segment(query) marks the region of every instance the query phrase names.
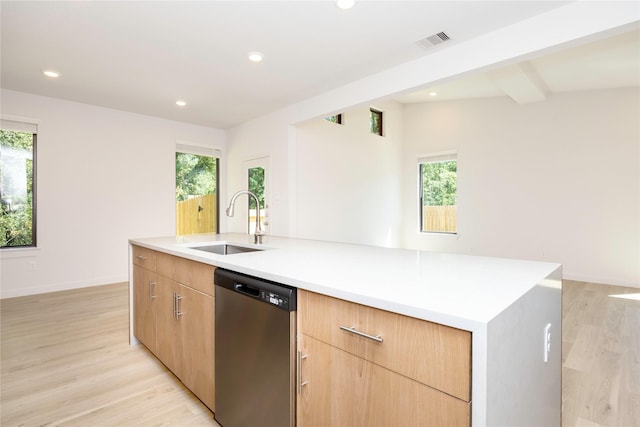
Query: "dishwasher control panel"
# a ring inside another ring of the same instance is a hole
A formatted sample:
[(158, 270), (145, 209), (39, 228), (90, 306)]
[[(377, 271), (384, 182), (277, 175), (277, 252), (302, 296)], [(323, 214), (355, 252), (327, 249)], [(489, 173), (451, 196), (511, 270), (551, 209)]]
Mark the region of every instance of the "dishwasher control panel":
[(215, 286), (227, 289), (233, 292), (239, 293), (279, 309), (291, 312), (296, 311), (297, 305), (297, 295), (296, 288), (264, 279), (220, 268), (216, 268), (214, 275), (214, 282)]
[(261, 292), (261, 299), (266, 302), (284, 309), (288, 309), (289, 302), (287, 297), (279, 294), (263, 290)]

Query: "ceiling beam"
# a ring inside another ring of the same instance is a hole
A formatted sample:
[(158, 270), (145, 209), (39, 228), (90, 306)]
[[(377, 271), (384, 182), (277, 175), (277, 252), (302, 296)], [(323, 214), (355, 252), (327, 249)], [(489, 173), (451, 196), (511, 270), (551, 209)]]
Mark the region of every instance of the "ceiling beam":
[(542, 101), (546, 99), (546, 94), (548, 91), (545, 84), (532, 67), (529, 62), (524, 62), (488, 73), (489, 79), (507, 95), (513, 99), (517, 104), (524, 104)]

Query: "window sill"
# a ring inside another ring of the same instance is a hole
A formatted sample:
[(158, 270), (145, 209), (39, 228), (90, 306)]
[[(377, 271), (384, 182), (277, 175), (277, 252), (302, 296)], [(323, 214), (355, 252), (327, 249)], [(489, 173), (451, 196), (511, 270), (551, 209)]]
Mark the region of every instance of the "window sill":
[(417, 233), (426, 234), (430, 234), (449, 235), (456, 235), (458, 234), (457, 230), (456, 232), (436, 231), (422, 231), (422, 230)]
[(459, 232), (454, 232), (456, 233), (450, 232), (445, 232), (425, 231), (419, 231), (418, 230), (417, 235), (422, 236), (442, 236), (446, 238), (448, 235), (451, 239), (452, 238), (458, 239), (460, 235)]
[(40, 252), (40, 248), (34, 247), (21, 247), (17, 248), (4, 248), (0, 249), (0, 259), (25, 258), (38, 256)]

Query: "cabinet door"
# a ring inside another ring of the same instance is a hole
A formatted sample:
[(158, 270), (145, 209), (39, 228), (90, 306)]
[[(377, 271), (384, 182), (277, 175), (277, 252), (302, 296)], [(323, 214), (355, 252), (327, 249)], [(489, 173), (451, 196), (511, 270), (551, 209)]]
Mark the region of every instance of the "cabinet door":
[(157, 349), (157, 356), (183, 383), (190, 390), (212, 410), (214, 401), (214, 303), (212, 297), (182, 285), (175, 281), (158, 275), (158, 299), (163, 308), (158, 312)]
[(470, 426), (470, 404), (441, 392), (339, 349), (305, 335), (300, 335), (299, 346), (303, 354), (299, 368), (299, 381), (306, 384), (301, 387), (298, 402), (297, 425), (301, 427), (320, 426), (344, 427), (371, 426), (389, 427), (394, 426)]
[(156, 317), (157, 295), (157, 275), (139, 266), (134, 265), (133, 270), (133, 285), (134, 289), (133, 296), (133, 308), (134, 336), (150, 350), (155, 353), (156, 351)]
[(177, 321), (176, 310), (176, 302), (174, 295), (179, 292), (180, 285), (176, 282), (158, 274), (157, 283), (157, 304), (158, 308), (157, 319), (157, 350), (156, 355), (166, 367), (179, 377), (179, 369), (181, 365), (179, 359), (180, 343), (179, 332), (179, 325)]
[(180, 298), (178, 302), (179, 315), (177, 320), (178, 324), (180, 341), (179, 346), (180, 367), (178, 376), (189, 389), (212, 410), (214, 409), (214, 297), (181, 285), (178, 294)]

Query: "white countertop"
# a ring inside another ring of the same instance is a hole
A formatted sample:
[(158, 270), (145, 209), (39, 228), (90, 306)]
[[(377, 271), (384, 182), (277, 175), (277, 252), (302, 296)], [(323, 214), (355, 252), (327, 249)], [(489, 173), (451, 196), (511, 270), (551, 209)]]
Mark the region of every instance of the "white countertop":
[[(560, 286), (559, 281), (544, 280), (559, 268), (561, 264), (486, 257), (448, 254), (414, 250), (397, 249), (266, 236), (262, 245), (252, 245), (253, 236), (244, 234), (204, 234), (200, 235), (131, 239), (130, 243), (182, 257), (354, 302), (471, 331), (484, 326), (519, 298), (537, 285)], [(248, 246), (259, 246), (267, 250), (228, 255), (218, 255), (190, 248), (212, 242), (225, 242)]]

